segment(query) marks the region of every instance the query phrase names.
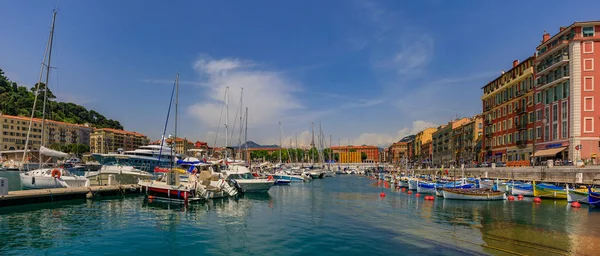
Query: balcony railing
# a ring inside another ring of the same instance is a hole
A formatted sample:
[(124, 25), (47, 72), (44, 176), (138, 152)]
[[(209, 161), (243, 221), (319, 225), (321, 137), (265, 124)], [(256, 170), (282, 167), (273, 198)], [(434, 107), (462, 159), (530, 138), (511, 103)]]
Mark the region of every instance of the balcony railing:
[(525, 140), (517, 140), (516, 143), (517, 146), (521, 148), (523, 148), (527, 146), (527, 141)]
[(516, 125), (515, 125), (518, 130), (523, 130), (527, 129), (527, 123), (520, 123)]

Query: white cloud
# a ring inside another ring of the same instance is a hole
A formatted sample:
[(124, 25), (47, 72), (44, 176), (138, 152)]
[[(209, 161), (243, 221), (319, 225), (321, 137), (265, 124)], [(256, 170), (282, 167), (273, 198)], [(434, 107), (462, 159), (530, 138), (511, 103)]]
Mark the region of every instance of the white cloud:
[(405, 127), (399, 130), (395, 134), (379, 133), (364, 133), (353, 139), (342, 139), (342, 145), (345, 142), (354, 145), (366, 145), (387, 146), (402, 139), (403, 138), (408, 135), (413, 135), (429, 127), (437, 127), (437, 125), (433, 123), (421, 120), (417, 120), (412, 123), (412, 127)]
[(249, 108), (248, 127), (267, 125), (276, 125), (278, 121), (287, 117), (291, 111), (303, 110), (304, 108), (299, 99), (292, 94), (298, 90), (299, 86), (278, 72), (261, 69), (254, 62), (235, 59), (222, 59), (214, 60), (200, 57), (194, 64), (194, 68), (202, 77), (206, 79), (205, 83), (208, 99), (203, 102), (192, 105), (188, 108), (189, 113), (211, 128), (217, 127), (221, 118), (221, 127), (225, 122), (225, 114), (221, 115), (221, 110), (225, 102), (225, 91), (229, 86), (229, 116), (228, 127), (233, 128), (234, 119), (238, 110), (241, 93), (243, 87), (243, 106)]

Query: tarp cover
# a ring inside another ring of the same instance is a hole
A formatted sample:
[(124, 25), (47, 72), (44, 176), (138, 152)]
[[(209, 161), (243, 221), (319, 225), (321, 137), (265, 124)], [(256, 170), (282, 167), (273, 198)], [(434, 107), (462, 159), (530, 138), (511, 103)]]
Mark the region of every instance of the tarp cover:
[(40, 151), (41, 154), (44, 155), (54, 157), (64, 158), (68, 158), (70, 156), (69, 154), (58, 151), (41, 146)]

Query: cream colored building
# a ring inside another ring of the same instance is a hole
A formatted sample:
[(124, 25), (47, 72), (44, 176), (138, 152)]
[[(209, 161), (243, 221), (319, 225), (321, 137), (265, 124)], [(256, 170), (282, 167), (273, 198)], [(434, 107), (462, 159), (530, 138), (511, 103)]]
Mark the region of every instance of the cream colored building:
[(414, 150), (414, 154), (418, 161), (421, 162), (422, 160), (429, 159), (430, 157), (430, 153), (429, 151), (425, 152), (422, 152), (422, 146), (428, 142), (431, 142), (433, 133), (438, 130), (436, 129), (438, 128), (430, 127), (416, 134), (416, 136), (414, 142), (415, 145)]
[(90, 142), (90, 149), (91, 153), (100, 153), (105, 154), (111, 152), (117, 152), (118, 148), (126, 151), (129, 150), (134, 150), (138, 147), (148, 145), (150, 141), (147, 136), (140, 133), (128, 131), (109, 128), (98, 128), (100, 129), (95, 129), (91, 135)]
[[(55, 143), (62, 145), (75, 144), (82, 144), (89, 145), (90, 141), (90, 134), (93, 128), (88, 125), (73, 124), (49, 120), (46, 120), (45, 125), (46, 132), (44, 138), (46, 147)], [(17, 116), (6, 115), (0, 114), (0, 151), (19, 150), (25, 149), (25, 146), (30, 118)], [(42, 137), (41, 119), (34, 118), (30, 135), (28, 147), (31, 150), (39, 150)]]
[[(175, 149), (175, 153), (178, 154), (187, 154), (189, 149), (193, 149), (194, 147), (194, 142), (187, 140), (187, 138), (178, 138), (174, 141), (176, 142)], [(172, 147), (173, 140), (171, 139), (166, 139), (165, 141), (166, 145), (168, 145)], [(161, 141), (162, 140), (157, 140), (150, 143), (153, 145), (160, 145)]]

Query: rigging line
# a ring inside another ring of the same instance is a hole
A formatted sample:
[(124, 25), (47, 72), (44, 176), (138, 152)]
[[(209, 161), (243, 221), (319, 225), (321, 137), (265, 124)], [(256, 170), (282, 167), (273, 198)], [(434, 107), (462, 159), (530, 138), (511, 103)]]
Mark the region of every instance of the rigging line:
[(225, 106), (225, 104), (222, 105), (222, 106), (220, 115), (218, 124), (217, 129), (217, 131), (215, 135), (215, 140), (213, 144), (213, 150), (216, 146), (217, 140), (218, 140), (218, 136), (220, 128), (220, 126), (222, 119)]

